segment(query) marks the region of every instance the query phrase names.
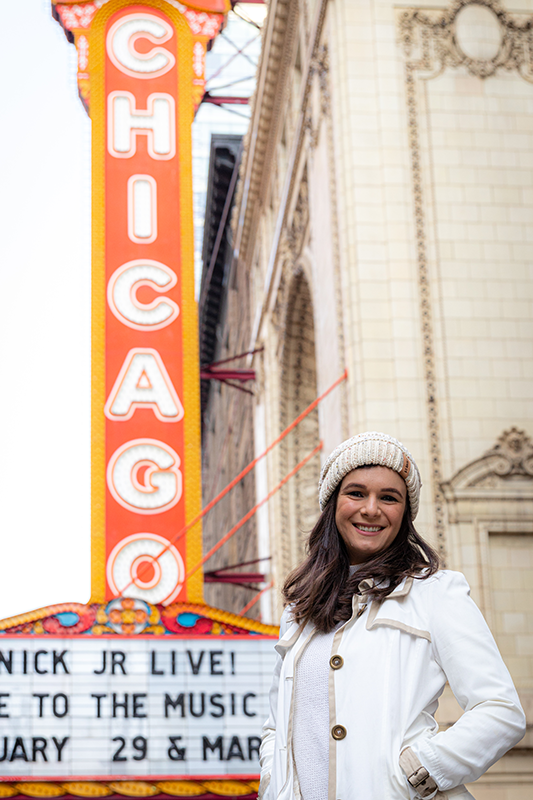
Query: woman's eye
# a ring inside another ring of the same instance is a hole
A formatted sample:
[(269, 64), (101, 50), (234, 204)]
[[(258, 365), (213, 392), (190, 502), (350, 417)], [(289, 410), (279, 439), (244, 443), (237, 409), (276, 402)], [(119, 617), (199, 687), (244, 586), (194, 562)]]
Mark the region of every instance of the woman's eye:
[(388, 502), (392, 501), (393, 502), (397, 502), (398, 498), (397, 498), (394, 496), (390, 496), (386, 495), (388, 496), (383, 496), (383, 498), (382, 499)]
[(359, 498), (363, 496), (362, 492), (353, 490), (349, 492), (349, 496), (355, 497)]

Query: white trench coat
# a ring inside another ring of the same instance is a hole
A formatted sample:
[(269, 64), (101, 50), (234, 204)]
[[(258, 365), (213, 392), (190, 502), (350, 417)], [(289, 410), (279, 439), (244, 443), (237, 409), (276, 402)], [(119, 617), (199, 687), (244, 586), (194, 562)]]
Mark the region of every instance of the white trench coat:
[[(371, 600), (369, 582), (363, 581), (359, 586), (362, 596), (354, 595), (352, 617), (335, 633), (331, 654), (332, 658), (329, 676), (329, 785), (328, 800), (412, 800), (419, 796), (409, 783), (399, 763), (400, 753), (409, 746), (410, 762), (424, 766), (443, 794), (461, 800), (472, 797), (463, 784), (475, 780), (525, 735), (525, 718), (514, 685), (481, 612), (469, 596), (469, 587), (462, 573), (442, 570), (425, 580), (407, 579), (381, 603)], [(261, 783), (259, 797), (265, 800), (299, 800), (300, 794), (292, 753), (293, 702), (296, 667), (300, 656), (316, 630), (310, 623), (301, 630), (286, 610), (282, 618), (281, 637), (275, 648), (278, 654), (270, 696), (270, 713), (263, 729), (261, 752)], [(450, 729), (439, 732), (434, 715), (447, 680), (464, 713)]]

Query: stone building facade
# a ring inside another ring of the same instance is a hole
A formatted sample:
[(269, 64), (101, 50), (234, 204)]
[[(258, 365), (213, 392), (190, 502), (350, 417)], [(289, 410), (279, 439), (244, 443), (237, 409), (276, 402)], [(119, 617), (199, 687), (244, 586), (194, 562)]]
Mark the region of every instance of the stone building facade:
[[(251, 124), (246, 140), (233, 218), (233, 257), (238, 314), (247, 312), (250, 334), (241, 349), (264, 349), (250, 360), (256, 371), (253, 405), (253, 445), (256, 455), (347, 369), (347, 377), (255, 469), (255, 489), (257, 501), (322, 440), (322, 459), (345, 437), (366, 430), (387, 430), (405, 443), (417, 459), (424, 483), (418, 528), (438, 549), (447, 567), (464, 572), (516, 681), (531, 726), (533, 722), (533, 346), (532, 260), (533, 252), (533, 5), (531, 0), (515, 0), (511, 9), (493, 0), (427, 0), (396, 5), (389, 0), (270, 0)], [(262, 598), (262, 619), (278, 619), (281, 608), (279, 588), (303, 552), (305, 537), (317, 516), (316, 491), (321, 458), (315, 457), (268, 504), (255, 519), (258, 553), (271, 555), (274, 590)], [(530, 726), (525, 739), (475, 784), (477, 800), (526, 800), (533, 792), (533, 734)], [(443, 696), (440, 724), (450, 725), (461, 711), (452, 696)]]
[[(203, 268), (199, 302), (199, 338), (201, 367), (205, 368), (220, 361), (225, 362), (217, 369), (242, 367), (242, 359), (225, 361), (247, 350), (251, 327), (248, 303), (243, 304), (235, 286), (240, 286), (242, 291), (246, 285), (244, 266), (232, 260), (231, 214), (242, 149), (242, 136), (213, 133), (211, 140), (202, 258)], [(203, 505), (207, 506), (253, 458), (253, 399), (248, 383), (204, 378), (201, 382)], [(204, 597), (211, 606), (235, 612), (241, 611), (259, 590), (257, 585), (224, 583), (216, 579), (244, 572), (259, 572), (253, 563), (247, 569), (233, 566), (257, 560), (256, 521), (253, 516), (206, 563), (204, 569)], [(203, 542), (205, 553), (214, 547), (255, 504), (255, 485), (253, 473), (249, 474), (207, 514), (203, 522)], [(254, 606), (248, 615), (256, 617), (260, 607)]]

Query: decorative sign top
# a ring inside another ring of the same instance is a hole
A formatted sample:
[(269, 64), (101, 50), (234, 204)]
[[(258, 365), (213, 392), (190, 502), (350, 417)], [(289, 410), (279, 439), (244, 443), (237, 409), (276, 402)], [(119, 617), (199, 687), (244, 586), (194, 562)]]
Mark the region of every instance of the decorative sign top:
[[(191, 96), (195, 109), (200, 104), (205, 89), (205, 56), (207, 43), (217, 35), (222, 24), (224, 16), (231, 8), (230, 0), (217, 0), (195, 3), (181, 3), (176, 0), (162, 0), (159, 4), (148, 0), (149, 4), (163, 11), (167, 7), (172, 15), (176, 8), (188, 25), (193, 38)], [(52, 4), (54, 15), (68, 34), (69, 38), (73, 36), (78, 52), (78, 83), (80, 96), (87, 110), (89, 110), (91, 85), (94, 81), (90, 74), (89, 41), (88, 35), (92, 29), (93, 20), (101, 7), (114, 0), (64, 0)], [(138, 64), (143, 55), (132, 51), (128, 57), (128, 61)], [(136, 6), (128, 0), (128, 4), (132, 9)], [(151, 42), (149, 34), (146, 39)]]
[[(201, 0), (180, 2), (177, 0), (167, 0), (169, 4), (183, 11), (188, 8), (211, 13), (227, 13), (231, 8), (231, 4), (230, 0)], [(61, 0), (61, 5), (79, 6), (82, 9), (89, 7), (97, 10), (111, 0)]]

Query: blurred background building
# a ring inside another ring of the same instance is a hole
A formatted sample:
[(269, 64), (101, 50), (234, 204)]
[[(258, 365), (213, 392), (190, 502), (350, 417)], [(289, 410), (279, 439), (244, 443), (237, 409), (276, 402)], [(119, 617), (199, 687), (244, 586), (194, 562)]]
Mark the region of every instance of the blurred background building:
[[(531, 727), (533, 720), (533, 484), (532, 404), (533, 108), (532, 1), (515, 0), (511, 9), (493, 0), (393, 4), (390, 0), (270, 0), (262, 32), (262, 47), (249, 126), (240, 151), (236, 141), (212, 143), (200, 302), (202, 356), (204, 365), (252, 352), (223, 366), (235, 370), (231, 384), (206, 379), (202, 395), (204, 505), (347, 370), (347, 377), (264, 459), (205, 522), (206, 547), (219, 539), (323, 440), (322, 459), (345, 437), (368, 429), (387, 430), (405, 443), (417, 459), (424, 481), (418, 529), (438, 548), (447, 567), (464, 572), (517, 684)], [(281, 612), (280, 586), (303, 554), (305, 538), (317, 516), (316, 490), (321, 457), (314, 457), (242, 527), (211, 569), (265, 559), (252, 568), (265, 576), (254, 588), (268, 588), (249, 612), (275, 622)], [(474, 786), (477, 800), (524, 800), (533, 793), (533, 735), (530, 727), (525, 739)], [(215, 584), (205, 592), (208, 602), (238, 611), (254, 591)], [(461, 711), (451, 696), (445, 695), (439, 712), (442, 726), (450, 725)], [(232, 175), (240, 159), (239, 180), (233, 193)]]

